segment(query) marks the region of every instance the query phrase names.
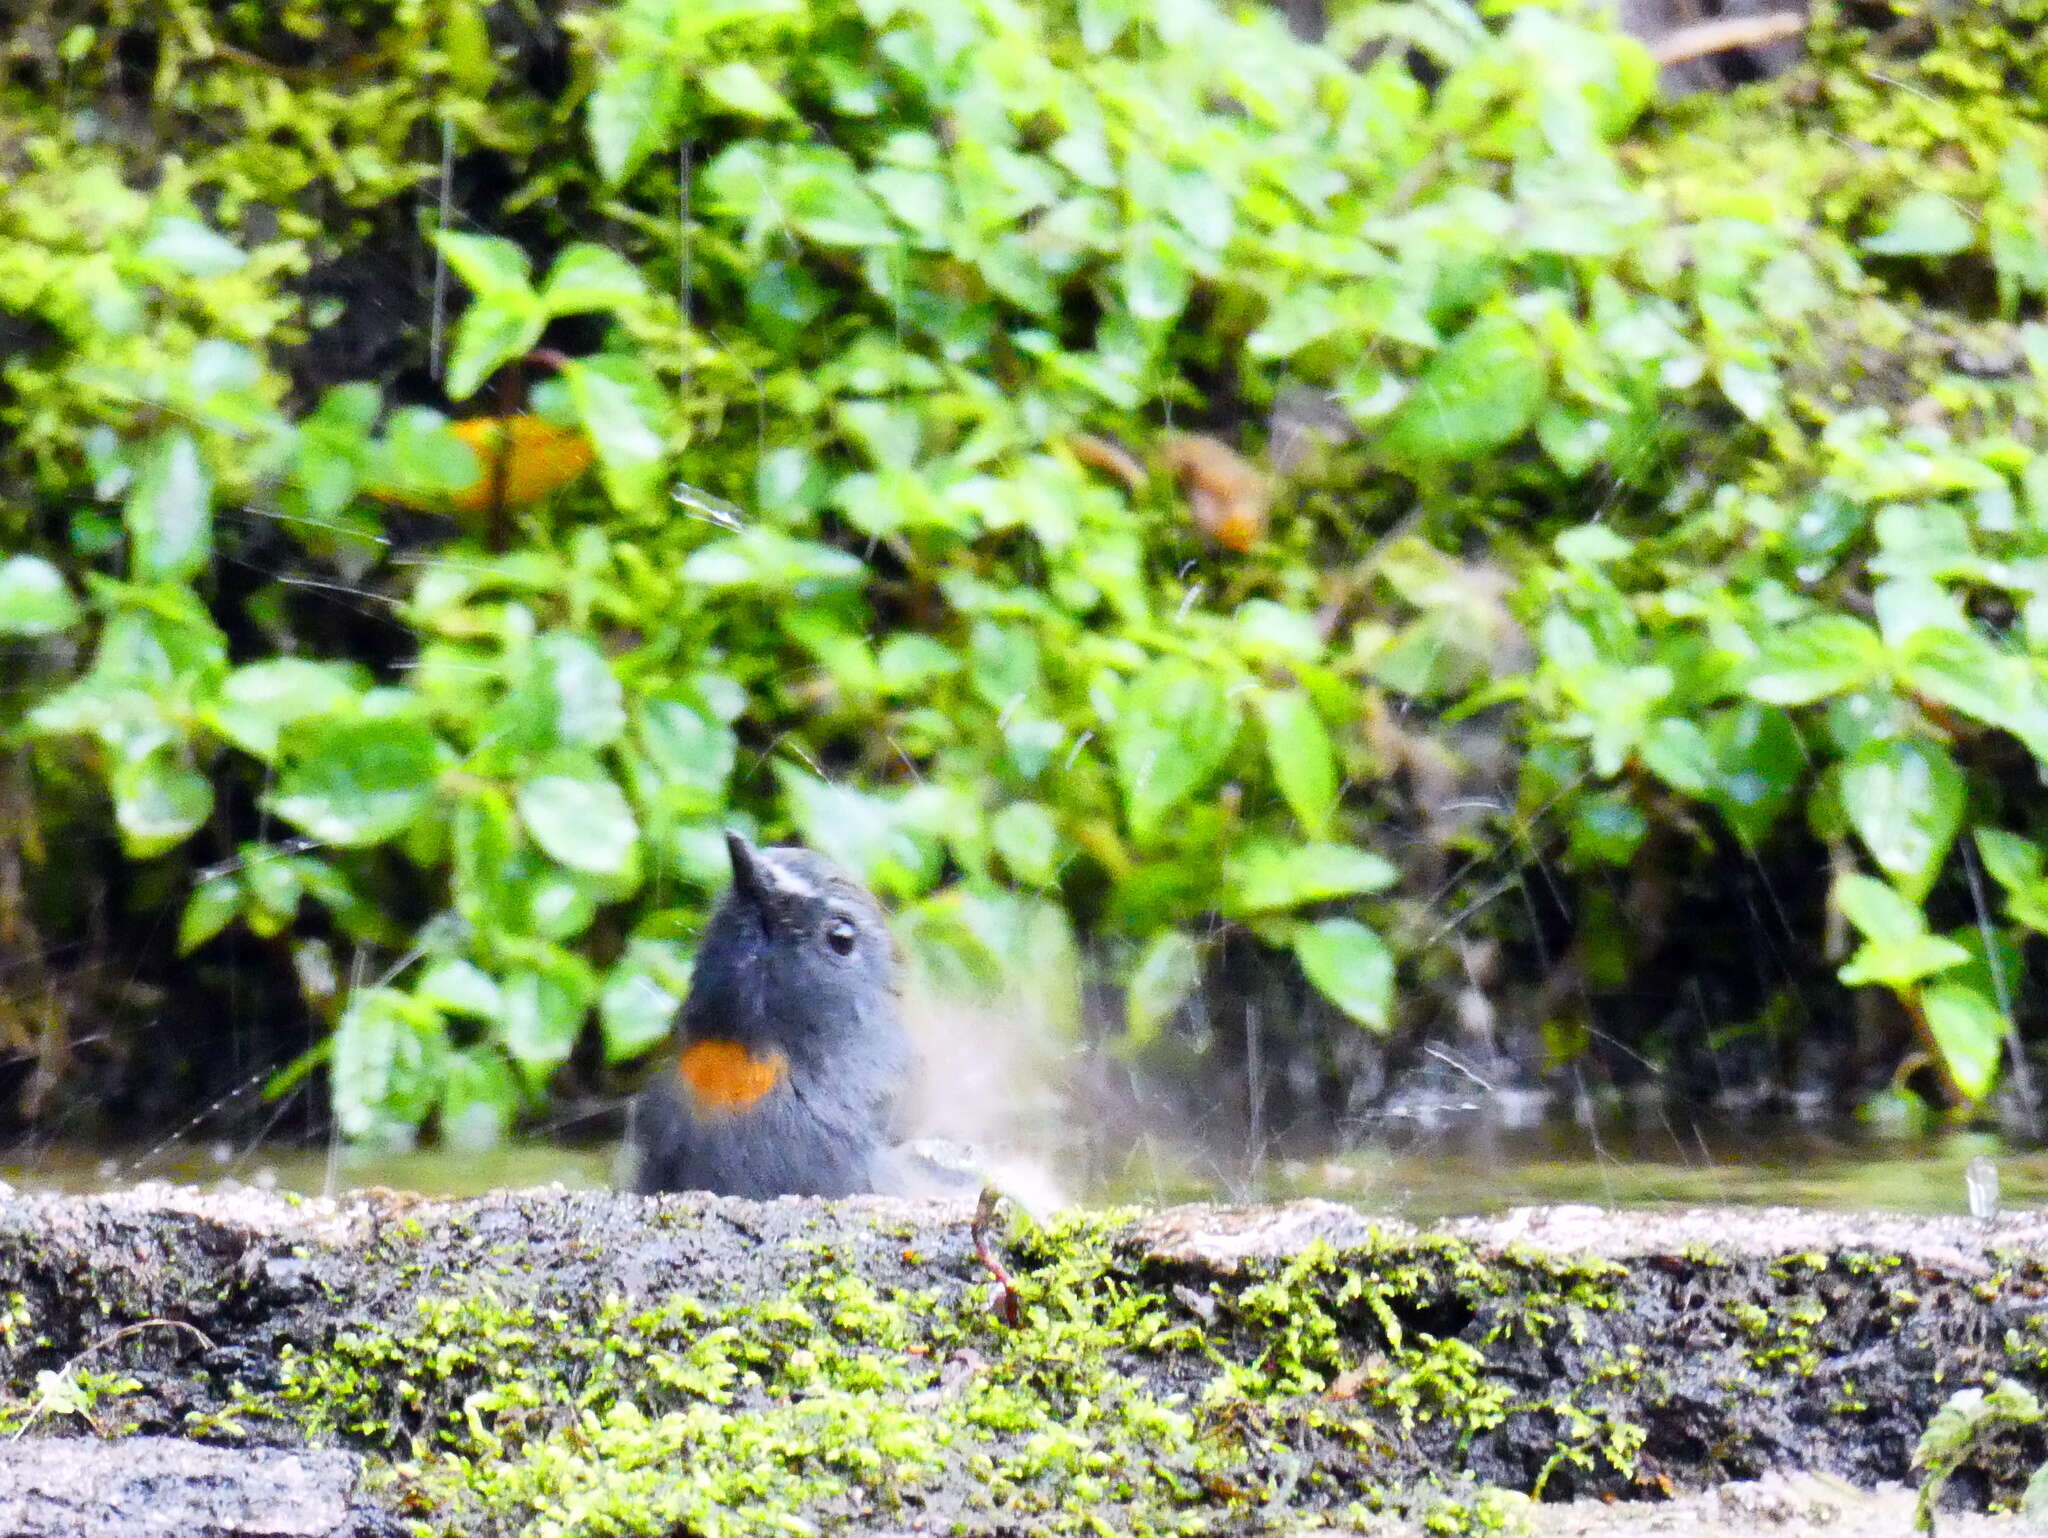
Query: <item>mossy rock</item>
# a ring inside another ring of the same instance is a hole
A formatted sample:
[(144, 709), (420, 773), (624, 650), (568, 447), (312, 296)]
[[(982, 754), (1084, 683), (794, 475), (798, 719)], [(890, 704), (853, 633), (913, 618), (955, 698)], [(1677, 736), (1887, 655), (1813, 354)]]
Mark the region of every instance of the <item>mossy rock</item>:
[[(1350, 1524), (1387, 1510), (1471, 1504), (1482, 1490), (1645, 1498), (1796, 1467), (1871, 1483), (1905, 1478), (1920, 1428), (1953, 1391), (2000, 1376), (2042, 1382), (2048, 1222), (1849, 1219), (1798, 1213), (1607, 1214), (1569, 1208), (1418, 1229), (1328, 1204), (1074, 1216), (993, 1236), (1020, 1308), (1014, 1326), (996, 1309), (965, 1206), (870, 1201), (765, 1203), (541, 1191), (444, 1204), (376, 1194), (338, 1203), (151, 1189), (108, 1197), (0, 1199), (0, 1419), (36, 1433), (169, 1434), (212, 1442), (349, 1447), (367, 1456), (377, 1499), (435, 1532), (784, 1532), (793, 1523), (992, 1531), (1255, 1531), (1279, 1510)], [(2010, 1459), (1957, 1484), (1960, 1496), (2012, 1495), (2034, 1450), (2014, 1443)]]

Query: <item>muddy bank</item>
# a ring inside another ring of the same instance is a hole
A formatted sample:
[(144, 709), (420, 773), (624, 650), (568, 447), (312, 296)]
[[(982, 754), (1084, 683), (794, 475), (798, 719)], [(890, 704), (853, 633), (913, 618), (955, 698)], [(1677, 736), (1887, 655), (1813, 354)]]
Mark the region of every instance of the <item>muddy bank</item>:
[[(0, 1196), (0, 1433), (174, 1436), (219, 1447), (338, 1447), (362, 1456), (361, 1500), (438, 1530), (473, 1532), (786, 1530), (788, 1516), (850, 1530), (1057, 1531), (1101, 1515), (1114, 1529), (1251, 1532), (1282, 1511), (1360, 1527), (1446, 1508), (1482, 1515), (1485, 1490), (1650, 1500), (1798, 1468), (1869, 1486), (1908, 1479), (1911, 1449), (1930, 1415), (1954, 1390), (1996, 1375), (2048, 1383), (2048, 1220), (1873, 1219), (1783, 1211), (1612, 1214), (1562, 1208), (1414, 1229), (1327, 1204), (1083, 1218), (996, 1234), (995, 1255), (1012, 1276), (1019, 1323), (1001, 1317), (962, 1206), (873, 1202), (767, 1204), (544, 1191), (449, 1203), (379, 1195), (337, 1203), (152, 1189), (96, 1198)], [(1966, 1504), (2015, 1493), (2042, 1450), (2015, 1433), (1953, 1488)]]

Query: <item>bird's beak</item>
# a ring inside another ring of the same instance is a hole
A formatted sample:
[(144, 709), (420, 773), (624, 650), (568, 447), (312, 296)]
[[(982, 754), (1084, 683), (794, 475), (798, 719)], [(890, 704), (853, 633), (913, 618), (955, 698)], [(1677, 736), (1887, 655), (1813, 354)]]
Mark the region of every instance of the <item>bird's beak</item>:
[(728, 830), (726, 837), (734, 881), (734, 891), (754, 912), (765, 933), (770, 927), (771, 903), (769, 899), (769, 881), (762, 867), (761, 857), (745, 837), (737, 832)]

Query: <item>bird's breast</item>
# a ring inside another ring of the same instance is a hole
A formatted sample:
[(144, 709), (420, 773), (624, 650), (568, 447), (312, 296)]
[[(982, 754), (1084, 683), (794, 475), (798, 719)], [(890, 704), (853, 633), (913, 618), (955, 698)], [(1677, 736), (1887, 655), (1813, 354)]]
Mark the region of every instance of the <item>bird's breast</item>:
[(789, 1061), (781, 1052), (757, 1052), (738, 1042), (710, 1037), (692, 1041), (684, 1047), (677, 1059), (678, 1079), (693, 1111), (707, 1118), (731, 1116), (754, 1108), (788, 1079)]

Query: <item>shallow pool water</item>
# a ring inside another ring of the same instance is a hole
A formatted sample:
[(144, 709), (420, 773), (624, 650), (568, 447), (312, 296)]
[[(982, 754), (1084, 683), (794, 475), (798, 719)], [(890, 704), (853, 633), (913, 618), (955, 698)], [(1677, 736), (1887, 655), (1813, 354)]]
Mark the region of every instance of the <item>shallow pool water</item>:
[[(1994, 1158), (2006, 1208), (2048, 1203), (2048, 1153), (2010, 1148), (1986, 1134), (1887, 1137), (1859, 1128), (1666, 1123), (1652, 1130), (1553, 1126), (1515, 1131), (1455, 1128), (1251, 1159), (1207, 1149), (1177, 1147), (1153, 1134), (1118, 1150), (1094, 1149), (1085, 1168), (1046, 1160), (1060, 1187), (1090, 1202), (1246, 1201), (1317, 1195), (1416, 1220), (1538, 1203), (1588, 1203), (1633, 1207), (1791, 1204), (1847, 1210), (1877, 1209), (1929, 1213), (1966, 1211), (1964, 1168), (1979, 1154)], [(312, 1194), (379, 1186), (450, 1197), (551, 1183), (602, 1189), (618, 1177), (616, 1146), (518, 1143), (487, 1150), (328, 1148), (179, 1144), (136, 1151), (43, 1142), (0, 1149), (0, 1179), (28, 1190), (90, 1191), (152, 1179), (204, 1184), (235, 1181)]]

